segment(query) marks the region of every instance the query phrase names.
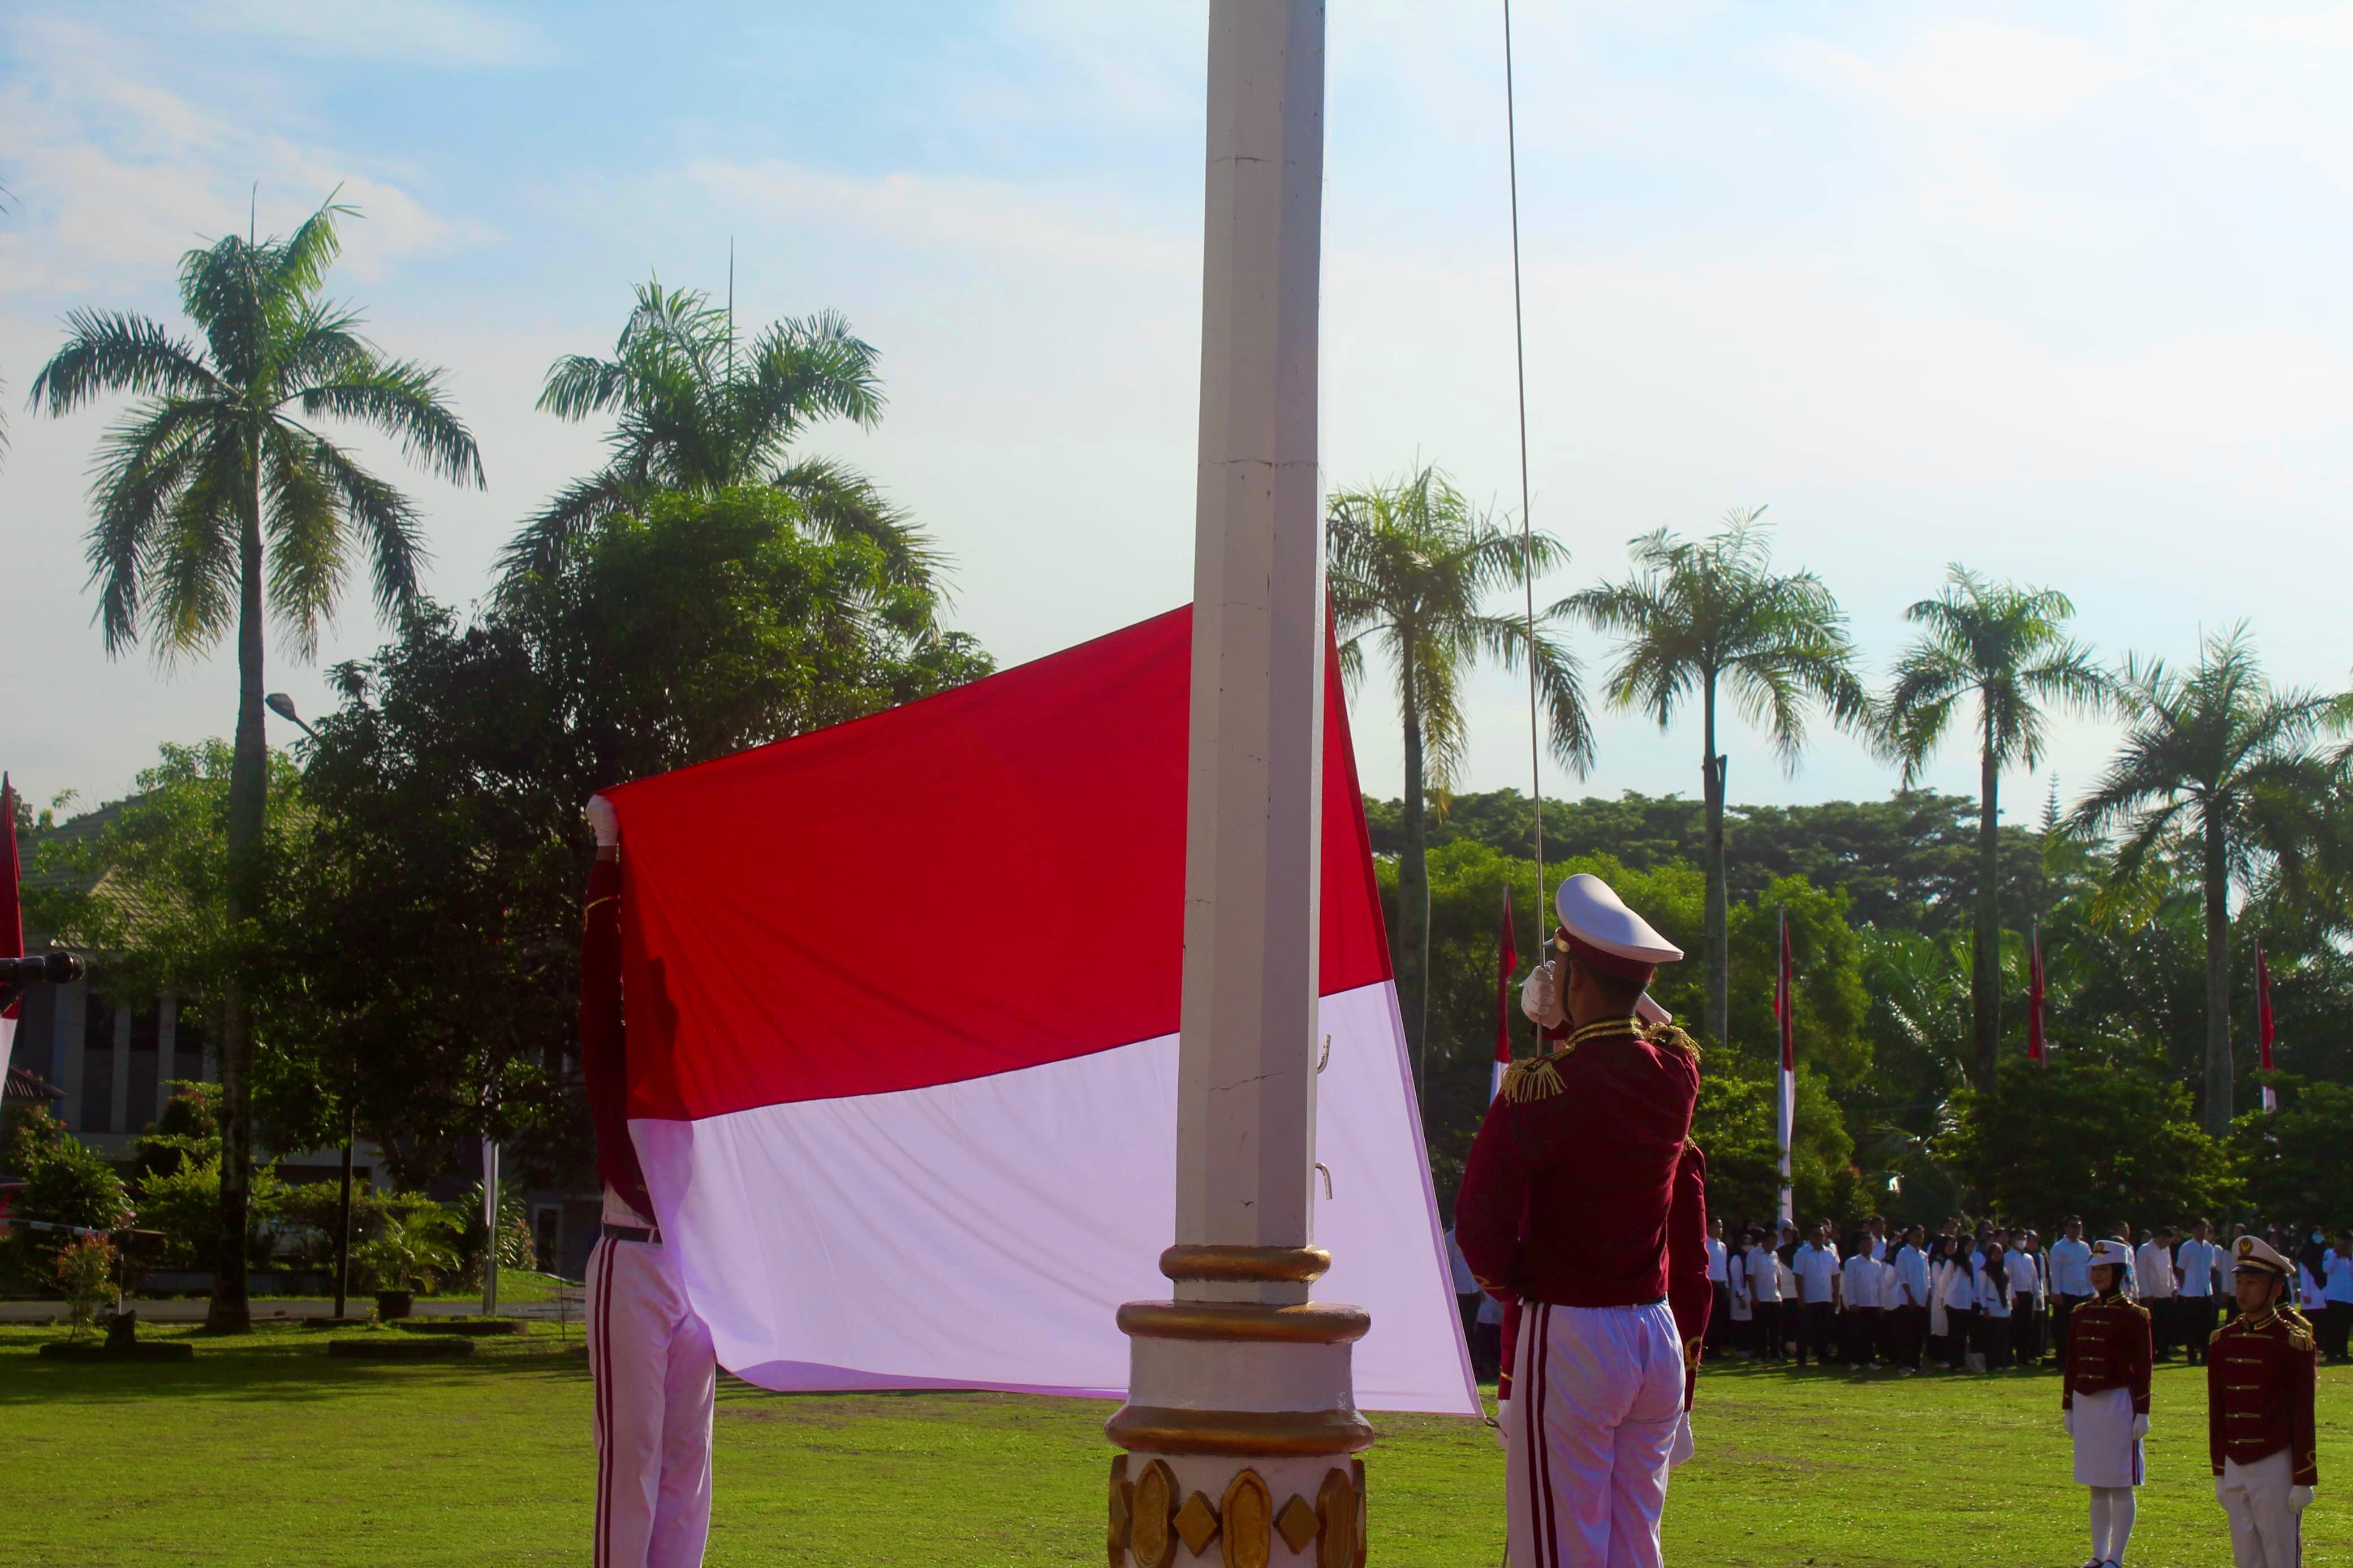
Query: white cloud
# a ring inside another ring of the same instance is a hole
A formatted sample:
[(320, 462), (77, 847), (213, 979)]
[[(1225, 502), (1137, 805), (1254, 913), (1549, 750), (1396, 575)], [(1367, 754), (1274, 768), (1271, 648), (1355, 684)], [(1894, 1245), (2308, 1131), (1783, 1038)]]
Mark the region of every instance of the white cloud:
[(201, 0), (181, 8), (184, 17), (210, 29), (244, 37), (269, 37), (316, 54), (375, 60), (395, 59), (443, 68), (496, 68), (550, 64), (561, 56), (554, 40), (529, 21), (448, 0)]

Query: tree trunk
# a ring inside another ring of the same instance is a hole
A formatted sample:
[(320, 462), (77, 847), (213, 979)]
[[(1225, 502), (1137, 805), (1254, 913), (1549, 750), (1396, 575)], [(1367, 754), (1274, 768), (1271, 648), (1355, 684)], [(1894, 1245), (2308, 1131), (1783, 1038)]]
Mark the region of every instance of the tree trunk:
[(253, 1046), (247, 966), (248, 923), (259, 913), (268, 762), (264, 719), (264, 654), (263, 546), (259, 524), (258, 451), (255, 498), (240, 538), (240, 598), (237, 639), (238, 704), (227, 819), (227, 911), (231, 961), (220, 979), (223, 1001), (219, 1061), (222, 1083), (220, 1220), (215, 1283), (206, 1322), (212, 1332), (250, 1332), (247, 1247), (253, 1156), (250, 1068)]
[(2234, 1074), (2230, 1036), (2228, 957), (2228, 870), (2224, 826), (2218, 809), (2209, 807), (2203, 821), (2203, 885), (2206, 946), (2206, 984), (2205, 1127), (2211, 1135), (2220, 1138), (2228, 1134), (2234, 1112)]
[(1711, 1044), (1721, 1046), (1728, 1041), (1728, 988), (1727, 886), (1724, 821), (1728, 759), (1715, 752), (1715, 685), (1712, 675), (1705, 680), (1704, 702), (1704, 784), (1706, 974), (1705, 1028)]
[(1974, 929), (1971, 998), (1972, 1038), (1979, 1084), (1987, 1092), (1994, 1089), (2000, 1053), (2000, 951), (1999, 771), (1989, 732), (1981, 752), (1981, 778), (1978, 853), (1978, 872)]
[(1405, 665), (1403, 677), (1405, 842), (1398, 864), (1398, 942), (1396, 959), (1400, 1008), (1408, 1046), (1415, 1065), (1418, 1097), (1427, 1103), (1426, 1032), (1429, 978), (1429, 895), (1426, 862), (1427, 828), (1424, 793), (1424, 761), (1417, 685), (1417, 644), (1409, 636), (1400, 640), (1399, 657)]

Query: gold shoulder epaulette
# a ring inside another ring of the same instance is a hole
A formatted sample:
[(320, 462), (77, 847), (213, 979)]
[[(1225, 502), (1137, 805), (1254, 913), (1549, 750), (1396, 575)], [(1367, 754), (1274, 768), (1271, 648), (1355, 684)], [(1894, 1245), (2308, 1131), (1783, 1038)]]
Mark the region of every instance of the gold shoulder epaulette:
[(1700, 1051), (1695, 1041), (1686, 1031), (1672, 1024), (1659, 1024), (1651, 1026), (1647, 1037), (1655, 1047), (1677, 1053), (1694, 1062), (1698, 1061)]
[(2149, 1308), (2137, 1300), (2133, 1300), (2123, 1303), (2145, 1319), (2151, 1318)]
[(2314, 1350), (2316, 1343), (2315, 1331), (2309, 1321), (2293, 1308), (2284, 1307), (2280, 1309), (2280, 1317), (2286, 1327), (2288, 1342), (2296, 1352), (2307, 1353)]
[(1562, 1092), (1564, 1087), (1557, 1067), (1558, 1060), (1567, 1053), (1562, 1051), (1513, 1063), (1507, 1069), (1500, 1093), (1502, 1099), (1510, 1103), (1520, 1104), (1548, 1098)]

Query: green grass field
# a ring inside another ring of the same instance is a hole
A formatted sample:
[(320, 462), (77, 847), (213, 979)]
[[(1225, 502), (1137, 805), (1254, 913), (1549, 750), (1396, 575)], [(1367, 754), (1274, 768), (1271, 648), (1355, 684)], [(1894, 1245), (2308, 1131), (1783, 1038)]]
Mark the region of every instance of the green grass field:
[[(276, 1325), (243, 1340), (205, 1340), (193, 1364), (93, 1367), (37, 1357), (54, 1329), (0, 1329), (0, 1563), (58, 1568), (130, 1568), (211, 1563), (396, 1568), (584, 1561), (590, 1514), (589, 1389), (578, 1331), (481, 1342), (471, 1362), (384, 1364), (328, 1358), (322, 1331)], [(1680, 1564), (2069, 1568), (2084, 1559), (2084, 1493), (2070, 1483), (2053, 1373), (1869, 1378), (1731, 1367), (1702, 1381), (1696, 1458), (1677, 1475), (1666, 1516), (1670, 1560)], [(990, 1394), (776, 1396), (727, 1382), (719, 1403), (712, 1564), (1099, 1563), (1106, 1405)], [(1388, 1415), (1370, 1463), (1376, 1563), (1488, 1566), (1500, 1558), (1502, 1458), (1484, 1426), (1451, 1419)], [(2229, 1561), (2204, 1457), (2202, 1373), (2169, 1365), (2158, 1373), (2150, 1467), (2129, 1562), (2155, 1568)], [(2306, 1517), (2308, 1563), (2353, 1562), (2353, 1369), (2323, 1372), (2320, 1500)]]

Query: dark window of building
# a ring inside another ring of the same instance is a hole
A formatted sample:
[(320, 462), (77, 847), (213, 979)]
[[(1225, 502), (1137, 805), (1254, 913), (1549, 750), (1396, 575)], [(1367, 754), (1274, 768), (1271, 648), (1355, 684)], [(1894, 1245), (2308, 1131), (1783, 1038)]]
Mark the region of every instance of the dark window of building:
[(176, 1011), (172, 1079), (192, 1083), (204, 1081), (207, 1018), (200, 1003), (183, 997)]
[(111, 1111), (115, 1058), (110, 1043), (106, 1048), (86, 1050), (82, 1070), (80, 1131), (88, 1132), (110, 1132), (113, 1131)]
[(123, 1131), (142, 1130), (153, 1122), (156, 1114), (159, 1087), (163, 1076), (160, 1048), (160, 1010), (153, 1005), (132, 1015), (125, 1124)]

